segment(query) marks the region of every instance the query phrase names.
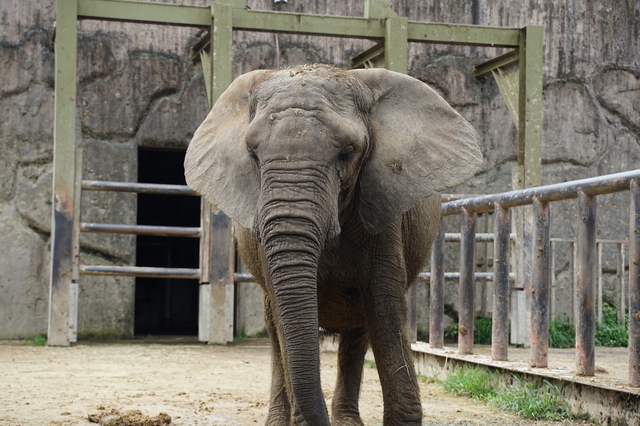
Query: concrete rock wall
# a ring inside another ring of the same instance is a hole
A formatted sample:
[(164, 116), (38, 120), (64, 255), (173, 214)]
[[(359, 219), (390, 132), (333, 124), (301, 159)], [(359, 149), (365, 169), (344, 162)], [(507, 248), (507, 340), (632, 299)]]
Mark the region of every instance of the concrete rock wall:
[[(543, 183), (551, 183), (633, 169), (640, 165), (640, 1), (610, 2), (567, 0), (523, 3), (515, 0), (431, 1), (392, 0), (391, 7), (411, 20), (516, 27), (539, 25), (545, 26)], [(0, 338), (46, 332), (52, 170), (53, 92), (53, 45), (54, 1), (10, 0), (0, 2), (0, 191), (0, 237), (4, 249), (0, 261)], [(136, 181), (138, 147), (184, 148), (208, 109), (199, 65), (188, 60), (189, 47), (196, 41), (196, 29), (110, 22), (82, 21), (78, 27), (78, 145), (84, 149), (84, 179)], [(478, 81), (471, 76), (471, 66), (502, 53), (501, 49), (411, 44), (408, 73), (432, 85), (480, 131), (485, 159), (481, 171), (467, 183), (451, 191), (465, 193), (488, 193), (509, 190), (516, 157), (517, 133), (495, 83), (489, 78)], [(240, 32), (234, 35), (234, 76), (253, 69), (317, 62), (346, 67), (348, 58), (372, 45), (369, 41)], [(106, 332), (128, 336), (133, 332), (133, 279), (96, 277), (81, 282), (79, 333)], [(83, 220), (119, 223), (136, 223), (136, 198), (130, 194), (89, 193), (82, 196)], [(135, 260), (135, 238), (97, 234), (82, 236), (82, 262), (127, 265)], [(275, 9), (293, 12), (362, 16), (363, 2), (295, 0), (276, 6), (269, 0), (249, 1), (251, 9)], [(628, 202), (624, 194), (604, 197), (598, 206), (599, 238), (625, 238), (628, 231)], [(575, 204), (568, 202), (553, 206), (553, 237), (574, 237)], [(556, 275), (568, 279), (571, 260), (564, 255), (556, 265)], [(448, 305), (455, 314), (457, 303), (456, 286), (449, 287)], [(206, 5), (208, 0), (175, 1), (171, 3)], [(455, 253), (448, 256), (448, 270), (456, 267)], [(613, 294), (613, 280), (608, 279), (607, 295)], [(606, 267), (612, 271), (613, 260), (609, 255)], [(455, 220), (448, 225), (453, 231), (459, 226)], [(427, 305), (427, 288), (420, 289)]]

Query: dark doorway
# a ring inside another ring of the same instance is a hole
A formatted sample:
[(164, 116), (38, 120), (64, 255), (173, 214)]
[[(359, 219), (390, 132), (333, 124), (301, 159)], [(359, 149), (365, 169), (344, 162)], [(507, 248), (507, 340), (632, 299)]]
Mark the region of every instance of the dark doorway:
[[(197, 280), (183, 279), (148, 278), (136, 278), (135, 301), (135, 335), (197, 335), (198, 329), (199, 284)], [(137, 223), (141, 225), (197, 227), (200, 222), (200, 197), (169, 195), (147, 194), (138, 194)], [(199, 268), (199, 240), (196, 238), (137, 236), (136, 266), (176, 268)], [(185, 151), (148, 149), (140, 148), (138, 154), (138, 181), (142, 183), (153, 183), (185, 185), (183, 162)]]

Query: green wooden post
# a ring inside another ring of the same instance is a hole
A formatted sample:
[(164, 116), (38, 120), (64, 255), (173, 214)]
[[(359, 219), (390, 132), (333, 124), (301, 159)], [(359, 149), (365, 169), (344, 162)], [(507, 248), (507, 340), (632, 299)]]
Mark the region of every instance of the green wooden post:
[(71, 285), (73, 272), (73, 231), (75, 196), (74, 180), (75, 176), (76, 106), (77, 22), (77, 0), (57, 0), (56, 5), (55, 72), (54, 156), (53, 163), (53, 207), (51, 245), (52, 256), (50, 268), (50, 284), (48, 342), (49, 346), (70, 346)]
[(542, 126), (542, 109), (543, 45), (543, 27), (537, 26), (529, 26), (522, 29), (519, 55), (520, 73), (519, 114), (519, 126), (518, 164), (524, 166), (524, 188), (528, 188), (541, 185)]
[[(520, 179), (514, 180), (514, 189), (530, 188), (541, 185), (542, 125), (542, 111), (543, 27), (528, 26), (521, 30), (519, 53), (519, 86), (518, 107), (519, 111), (518, 128), (518, 134), (517, 173), (514, 169), (514, 175), (519, 175)], [(532, 205), (521, 208), (521, 227), (516, 232), (521, 245), (523, 263), (521, 281), (524, 292), (520, 307), (526, 314), (525, 324), (521, 323), (516, 325), (521, 331), (523, 340), (519, 343), (529, 344), (530, 334), (528, 324), (530, 320), (531, 295), (533, 291), (533, 267), (534, 245), (533, 236), (534, 222)]]
[(408, 39), (407, 37), (408, 21), (406, 17), (391, 17), (386, 20), (385, 47), (385, 68), (394, 71), (406, 74), (407, 70)]
[[(234, 273), (234, 257), (232, 229), (232, 222), (223, 212), (207, 209), (206, 213), (209, 217), (210, 229), (210, 261), (208, 277), (203, 277), (209, 281), (209, 329), (208, 344), (225, 344), (233, 339)], [(204, 78), (211, 78), (210, 105), (212, 106), (232, 81), (232, 30), (234, 6), (229, 4), (214, 3), (211, 8), (213, 17), (211, 35), (212, 75)]]

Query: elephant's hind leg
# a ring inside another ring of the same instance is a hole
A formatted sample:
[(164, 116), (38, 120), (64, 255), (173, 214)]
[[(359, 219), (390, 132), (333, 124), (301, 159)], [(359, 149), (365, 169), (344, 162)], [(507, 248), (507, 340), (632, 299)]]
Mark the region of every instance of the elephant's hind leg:
[(363, 426), (359, 411), (358, 401), (363, 372), (364, 358), (368, 348), (368, 335), (364, 329), (356, 329), (345, 331), (340, 333), (339, 349), (338, 356), (338, 375), (332, 405), (332, 424), (338, 426)]

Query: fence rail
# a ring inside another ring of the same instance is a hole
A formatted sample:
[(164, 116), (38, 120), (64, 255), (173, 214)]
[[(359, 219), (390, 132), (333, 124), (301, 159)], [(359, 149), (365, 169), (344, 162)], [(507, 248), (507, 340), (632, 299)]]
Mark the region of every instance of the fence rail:
[(199, 238), (201, 235), (201, 227), (177, 227), (159, 226), (137, 225), (108, 224), (98, 223), (84, 223), (79, 224), (81, 232), (94, 233), (102, 233), (125, 234), (159, 236), (182, 237)]
[(128, 266), (108, 266), (86, 265), (80, 265), (80, 275), (95, 275), (118, 276), (143, 277), (196, 279), (200, 279), (200, 269), (184, 268), (166, 268), (150, 267)]
[[(141, 235), (164, 237), (177, 237), (200, 238), (204, 235), (201, 227), (179, 227), (94, 223), (80, 222), (78, 231), (88, 233), (101, 233)], [(89, 265), (78, 265), (78, 275), (87, 275), (125, 276), (134, 277), (175, 278), (200, 279), (202, 274), (200, 269), (182, 268), (165, 268), (134, 266), (111, 266)], [(128, 192), (150, 194), (175, 195), (186, 196), (199, 196), (197, 192), (185, 185), (176, 185), (141, 183), (83, 180), (81, 184), (81, 190), (99, 191)]]
[(445, 202), (442, 206), (442, 216), (460, 214), (462, 209), (476, 213), (493, 210), (496, 203), (504, 208), (508, 208), (533, 204), (534, 197), (542, 203), (572, 199), (576, 199), (581, 192), (590, 197), (629, 190), (629, 186), (632, 181), (639, 179), (640, 170), (625, 172), (543, 186), (475, 197)]

